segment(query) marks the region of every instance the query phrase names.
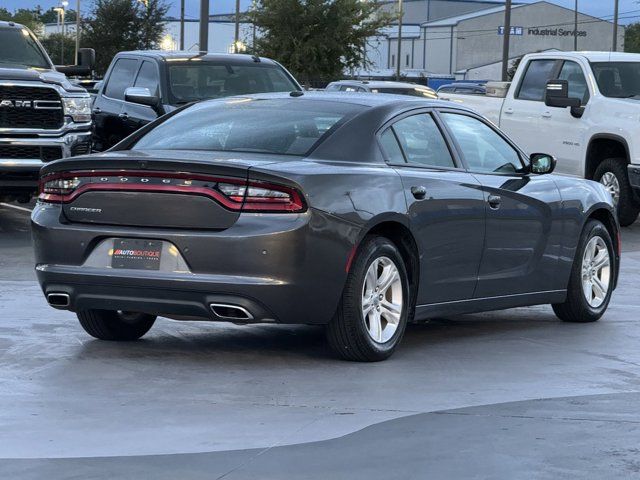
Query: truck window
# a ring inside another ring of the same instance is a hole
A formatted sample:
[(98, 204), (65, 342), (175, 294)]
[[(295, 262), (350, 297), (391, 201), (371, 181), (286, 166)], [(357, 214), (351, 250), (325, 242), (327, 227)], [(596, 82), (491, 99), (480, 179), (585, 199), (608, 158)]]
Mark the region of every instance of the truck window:
[(50, 69), (51, 65), (43, 52), (30, 32), (26, 28), (9, 27), (0, 29), (0, 64), (10, 66), (17, 66)]
[(600, 92), (603, 96), (614, 98), (629, 98), (636, 99), (640, 98), (640, 62), (597, 62), (591, 64)]
[(114, 99), (124, 100), (124, 90), (132, 85), (138, 62), (136, 59), (121, 58), (116, 61), (106, 85), (104, 95)]
[(150, 93), (157, 96), (159, 93), (159, 77), (157, 68), (154, 63), (144, 60), (134, 84), (135, 87), (140, 87), (149, 89)]
[(547, 82), (553, 78), (553, 71), (556, 64), (556, 60), (533, 60), (529, 62), (525, 73), (516, 96), (516, 99), (538, 101), (543, 101)]
[(579, 98), (584, 106), (589, 101), (589, 92), (586, 80), (584, 74), (580, 65), (572, 61), (565, 61), (560, 71), (558, 79), (568, 81), (568, 94), (570, 98)]

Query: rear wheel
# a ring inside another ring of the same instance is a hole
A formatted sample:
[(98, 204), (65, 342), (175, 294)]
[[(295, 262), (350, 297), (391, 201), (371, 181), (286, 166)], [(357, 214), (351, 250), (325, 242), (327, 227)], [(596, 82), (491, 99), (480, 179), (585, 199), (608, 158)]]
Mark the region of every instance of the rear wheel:
[(327, 335), (329, 343), (336, 352), (345, 359), (356, 361), (380, 361), (389, 357), (400, 342), (406, 327), (411, 302), (407, 272), (403, 259), (396, 246), (387, 238), (379, 236), (371, 236), (364, 240), (349, 272), (339, 307), (334, 317), (327, 327)]
[(619, 221), (622, 226), (628, 226), (635, 222), (640, 212), (640, 204), (636, 201), (633, 190), (629, 181), (627, 167), (627, 162), (621, 158), (610, 158), (601, 162), (594, 174), (594, 180), (600, 182), (611, 194), (617, 209)]
[(152, 315), (141, 313), (117, 311), (105, 310), (88, 310), (77, 312), (77, 316), (81, 325), (88, 334), (94, 337), (102, 340), (117, 341), (129, 341), (138, 339), (148, 332), (155, 322), (156, 317)]
[(615, 260), (612, 240), (606, 228), (601, 222), (592, 219), (588, 221), (582, 234), (574, 262), (568, 288), (567, 299), (563, 304), (553, 304), (554, 311), (561, 320), (569, 322), (592, 322), (598, 320), (605, 312), (609, 303), (613, 287), (614, 264)]

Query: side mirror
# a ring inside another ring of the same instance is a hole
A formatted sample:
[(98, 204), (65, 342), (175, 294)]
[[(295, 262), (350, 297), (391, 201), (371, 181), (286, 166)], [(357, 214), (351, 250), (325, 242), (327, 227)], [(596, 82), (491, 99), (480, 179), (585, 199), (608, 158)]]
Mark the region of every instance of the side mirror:
[(540, 153), (535, 153), (530, 155), (530, 169), (531, 173), (538, 174), (548, 174), (553, 172), (555, 168), (556, 164), (556, 159), (552, 156), (548, 154)]
[(547, 82), (545, 94), (545, 105), (552, 107), (557, 107), (561, 108), (572, 107), (572, 108), (581, 106), (581, 99), (575, 98), (570, 98), (568, 95), (568, 80), (551, 80)]
[(78, 51), (78, 57), (77, 61), (79, 66), (83, 67), (91, 71), (95, 69), (95, 56), (96, 58), (95, 50), (91, 48), (80, 48)]
[(144, 87), (128, 87), (125, 91), (125, 101), (129, 102), (148, 106), (154, 108), (154, 111), (158, 107), (159, 100), (158, 96), (152, 95), (149, 89)]

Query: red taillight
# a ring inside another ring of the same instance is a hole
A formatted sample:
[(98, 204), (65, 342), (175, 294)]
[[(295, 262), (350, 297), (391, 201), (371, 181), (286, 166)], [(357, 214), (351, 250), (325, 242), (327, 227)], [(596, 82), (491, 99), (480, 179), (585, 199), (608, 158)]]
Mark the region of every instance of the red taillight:
[(39, 200), (43, 202), (56, 203), (69, 203), (86, 191), (121, 191), (158, 192), (200, 195), (211, 198), (230, 210), (270, 213), (303, 212), (306, 208), (302, 195), (294, 188), (282, 185), (234, 178), (222, 178), (196, 174), (131, 171), (110, 171), (92, 172), (83, 171), (47, 175), (40, 179)]

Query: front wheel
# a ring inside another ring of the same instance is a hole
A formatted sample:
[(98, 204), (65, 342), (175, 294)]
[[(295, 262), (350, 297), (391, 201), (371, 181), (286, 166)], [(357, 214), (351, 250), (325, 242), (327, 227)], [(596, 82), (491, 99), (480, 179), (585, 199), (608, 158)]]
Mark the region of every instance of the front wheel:
[(77, 316), (81, 325), (88, 334), (94, 337), (102, 340), (117, 341), (129, 341), (138, 339), (148, 332), (155, 322), (156, 317), (152, 315), (141, 313), (119, 311), (103, 310), (87, 310), (77, 312)]
[(553, 305), (554, 312), (562, 321), (583, 323), (596, 321), (603, 315), (607, 308), (612, 294), (614, 277), (614, 266), (615, 258), (612, 240), (605, 226), (599, 221), (591, 219), (587, 222), (581, 237), (575, 257), (567, 292), (567, 297), (564, 303)]
[(610, 158), (601, 162), (594, 174), (594, 180), (602, 184), (610, 193), (617, 209), (620, 225), (624, 226), (628, 226), (634, 223), (640, 212), (640, 205), (636, 200), (628, 178), (627, 163), (624, 159), (618, 158)]
[(337, 312), (327, 327), (327, 338), (333, 349), (344, 359), (356, 361), (379, 361), (388, 358), (399, 344), (405, 331), (411, 302), (408, 277), (404, 261), (395, 244), (385, 237), (377, 236), (370, 236), (363, 241), (350, 270)]

